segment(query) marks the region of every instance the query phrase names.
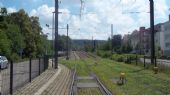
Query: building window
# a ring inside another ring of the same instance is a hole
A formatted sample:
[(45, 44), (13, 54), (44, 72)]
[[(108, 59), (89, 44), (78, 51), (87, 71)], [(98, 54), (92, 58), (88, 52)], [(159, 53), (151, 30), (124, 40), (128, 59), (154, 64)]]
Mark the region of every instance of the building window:
[(167, 43), (165, 44), (166, 48), (170, 47), (170, 43)]
[(165, 36), (165, 40), (170, 39), (170, 34), (166, 34)]

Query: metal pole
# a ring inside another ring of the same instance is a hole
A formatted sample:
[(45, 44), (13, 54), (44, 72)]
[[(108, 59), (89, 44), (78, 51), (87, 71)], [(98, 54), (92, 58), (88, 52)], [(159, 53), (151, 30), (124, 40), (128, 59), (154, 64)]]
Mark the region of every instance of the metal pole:
[[(151, 29), (150, 27), (151, 37), (151, 63), (152, 65), (156, 62), (154, 62), (155, 56), (155, 48), (154, 44), (155, 46), (154, 39), (154, 1), (153, 0), (149, 0), (150, 2), (150, 25)], [(155, 63), (155, 65), (156, 65), (156, 64)]]
[(93, 35), (92, 37), (91, 45), (92, 47), (92, 52), (94, 52), (94, 47), (93, 44), (94, 46), (93, 41)]
[(138, 57), (136, 53), (136, 66), (138, 64), (137, 61), (138, 61)]
[(31, 77), (32, 65), (32, 58), (30, 58), (29, 65), (29, 82), (31, 82)]
[(113, 24), (111, 24), (111, 55), (113, 52)]
[(48, 39), (48, 35), (46, 35), (46, 56), (48, 53), (47, 54), (47, 49)]
[(144, 67), (146, 67), (145, 60), (145, 55), (144, 58)]
[(54, 20), (54, 16), (55, 14), (54, 13), (56, 12), (53, 12), (52, 25), (52, 66), (53, 68), (54, 60), (54, 33), (55, 35), (54, 30), (54, 22), (55, 24)]
[(66, 59), (67, 61), (69, 59), (68, 54), (69, 50), (68, 47), (69, 49), (68, 44), (68, 38), (69, 40), (68, 35), (69, 25), (67, 23), (67, 52), (65, 53), (67, 53), (66, 57), (67, 55)]
[(13, 61), (11, 61), (10, 68), (10, 95), (13, 95)]
[(39, 76), (41, 73), (41, 63), (40, 65), (41, 61), (41, 58), (39, 56)]
[(96, 40), (94, 39), (93, 43), (94, 41), (94, 52), (96, 52)]
[(58, 2), (59, 4), (58, 0), (55, 0), (55, 69), (59, 68), (58, 67), (58, 9), (59, 7)]
[(155, 55), (155, 61), (154, 59), (155, 63), (155, 67), (157, 67), (157, 57)]

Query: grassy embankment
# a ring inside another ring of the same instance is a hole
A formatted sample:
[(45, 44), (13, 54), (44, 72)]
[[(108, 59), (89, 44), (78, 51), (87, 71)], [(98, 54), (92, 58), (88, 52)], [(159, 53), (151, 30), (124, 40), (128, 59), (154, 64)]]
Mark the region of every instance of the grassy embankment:
[[(97, 61), (98, 64), (96, 65), (94, 60), (92, 59), (86, 59), (85, 61), (81, 60), (70, 60), (68, 61), (64, 60), (60, 60), (60, 62), (68, 67), (73, 69), (75, 64), (77, 64), (77, 70), (78, 76), (87, 76), (89, 71), (87, 67), (87, 65), (90, 65), (92, 70), (97, 74), (100, 79), (111, 91), (117, 95), (170, 95), (170, 90), (169, 92), (170, 86), (170, 76), (167, 75), (162, 73), (156, 74), (153, 73), (153, 71), (144, 69), (141, 67), (135, 66), (133, 65), (123, 64), (123, 62), (117, 62), (107, 59), (101, 59)], [(121, 72), (127, 73), (126, 74), (126, 81), (125, 85), (119, 86), (113, 82), (114, 80), (118, 79)], [(80, 91), (83, 92), (79, 95), (85, 95), (83, 94), (89, 93), (88, 89), (87, 91)], [(97, 92), (93, 95), (98, 95)]]

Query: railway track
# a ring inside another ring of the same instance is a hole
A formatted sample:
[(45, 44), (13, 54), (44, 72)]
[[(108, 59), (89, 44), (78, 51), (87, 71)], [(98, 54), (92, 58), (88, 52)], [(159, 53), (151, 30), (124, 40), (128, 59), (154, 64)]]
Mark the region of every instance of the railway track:
[[(112, 95), (112, 94), (104, 85), (97, 76), (91, 69), (89, 65), (86, 65), (86, 66), (88, 70), (88, 75), (90, 76), (82, 77), (77, 76), (77, 69), (76, 71), (77, 66), (75, 64), (75, 68), (72, 75), (72, 80), (70, 90), (70, 95), (79, 95), (79, 93), (78, 93), (81, 88), (81, 90), (85, 89), (89, 89), (87, 90), (94, 89), (99, 91), (96, 91), (101, 93), (95, 94), (92, 92), (94, 91), (90, 92), (91, 94), (92, 95)], [(92, 57), (92, 58), (96, 59), (96, 57), (85, 52), (80, 51), (78, 52), (74, 52), (75, 57), (76, 57), (82, 60), (86, 63), (86, 60), (85, 62), (84, 58), (88, 58)], [(93, 81), (93, 84), (92, 82), (86, 83), (80, 83), (78, 82), (84, 80)], [(87, 94), (88, 93), (84, 94), (87, 95)]]

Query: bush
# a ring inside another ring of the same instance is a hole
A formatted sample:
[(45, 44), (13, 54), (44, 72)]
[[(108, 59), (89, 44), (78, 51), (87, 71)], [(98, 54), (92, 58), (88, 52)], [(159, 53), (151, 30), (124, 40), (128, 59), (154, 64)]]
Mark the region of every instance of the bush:
[(107, 58), (111, 56), (111, 55), (110, 51), (97, 51), (97, 55), (103, 58)]
[(17, 62), (21, 59), (20, 58), (18, 55), (19, 54), (13, 53), (12, 54), (10, 60), (14, 60), (12, 61)]
[[(132, 59), (130, 60), (136, 60), (136, 56), (135, 54), (113, 54), (111, 58), (111, 59), (116, 61), (121, 62), (129, 63), (130, 61), (129, 57), (130, 58)], [(143, 57), (138, 55), (139, 56), (137, 56), (138, 58)]]
[(124, 55), (118, 54), (113, 54), (111, 58), (111, 59), (119, 62), (123, 62), (124, 60)]

